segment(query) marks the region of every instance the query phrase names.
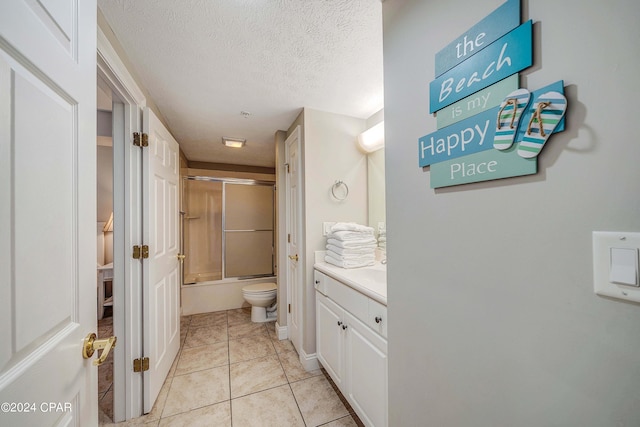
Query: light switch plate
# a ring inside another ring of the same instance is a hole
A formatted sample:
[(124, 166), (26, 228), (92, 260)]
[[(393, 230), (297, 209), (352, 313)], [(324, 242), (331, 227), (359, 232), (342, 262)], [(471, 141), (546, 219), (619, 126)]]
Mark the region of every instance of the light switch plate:
[(337, 223), (335, 222), (323, 222), (323, 236), (327, 236), (330, 232), (331, 231), (331, 227)]
[(594, 290), (596, 294), (631, 301), (640, 302), (640, 287), (616, 283), (611, 282), (611, 249), (636, 249), (640, 248), (640, 233), (630, 232), (593, 232), (593, 258), (594, 280)]

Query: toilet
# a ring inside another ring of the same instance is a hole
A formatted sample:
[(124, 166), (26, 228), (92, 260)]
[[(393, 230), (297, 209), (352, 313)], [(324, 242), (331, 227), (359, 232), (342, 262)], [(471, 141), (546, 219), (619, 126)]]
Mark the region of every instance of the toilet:
[(248, 285), (242, 288), (242, 293), (244, 298), (247, 303), (251, 304), (252, 308), (251, 313), (251, 318), (252, 322), (261, 323), (276, 320), (277, 314), (276, 310), (277, 306), (276, 301), (277, 291), (277, 287), (275, 283), (260, 283), (256, 284)]

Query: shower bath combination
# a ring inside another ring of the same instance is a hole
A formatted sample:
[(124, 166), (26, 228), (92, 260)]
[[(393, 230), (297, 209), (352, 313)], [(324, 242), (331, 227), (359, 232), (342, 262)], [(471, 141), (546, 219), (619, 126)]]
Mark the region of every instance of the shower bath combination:
[(183, 177), (182, 218), (182, 253), (186, 255), (183, 266), (183, 284), (188, 284), (274, 276), (275, 221), (274, 208), (274, 182), (239, 179), (227, 179), (193, 176)]

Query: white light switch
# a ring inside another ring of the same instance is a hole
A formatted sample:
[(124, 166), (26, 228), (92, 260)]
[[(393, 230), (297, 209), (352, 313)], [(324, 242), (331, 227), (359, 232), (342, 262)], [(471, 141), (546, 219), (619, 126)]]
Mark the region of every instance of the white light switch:
[(327, 236), (331, 231), (331, 227), (337, 223), (335, 222), (323, 222), (323, 236)]
[(594, 290), (596, 294), (631, 301), (640, 302), (640, 275), (638, 270), (640, 247), (640, 233), (634, 232), (593, 232), (593, 258)]
[(634, 286), (638, 286), (638, 249), (612, 248), (610, 250), (611, 257), (610, 258), (610, 274), (609, 276), (610, 282), (615, 283)]

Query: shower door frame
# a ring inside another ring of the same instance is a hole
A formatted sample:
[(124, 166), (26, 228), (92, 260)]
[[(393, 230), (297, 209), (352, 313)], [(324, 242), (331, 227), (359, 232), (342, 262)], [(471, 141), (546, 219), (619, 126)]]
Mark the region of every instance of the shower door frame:
[[(182, 190), (184, 196), (184, 183), (187, 181), (199, 181), (222, 182), (222, 212), (221, 231), (222, 235), (221, 254), (221, 277), (220, 281), (231, 279), (244, 280), (265, 277), (272, 277), (276, 275), (276, 261), (275, 257), (276, 251), (276, 199), (275, 195), (276, 185), (276, 181), (235, 178), (227, 178), (186, 175), (182, 177), (183, 181), (183, 186)], [(271, 265), (272, 269), (270, 274), (262, 274), (226, 277), (226, 220), (226, 212), (225, 189), (225, 184), (256, 185), (271, 186), (273, 189), (272, 210), (273, 208), (272, 225), (272, 230), (241, 230), (244, 231), (272, 231), (272, 244)], [(182, 232), (181, 253), (188, 255), (185, 251), (184, 244), (184, 222), (187, 211), (185, 211), (185, 215), (181, 215), (183, 234)], [(184, 282), (185, 268), (182, 268), (182, 286), (188, 285)], [(184, 204), (181, 208), (185, 209)]]

